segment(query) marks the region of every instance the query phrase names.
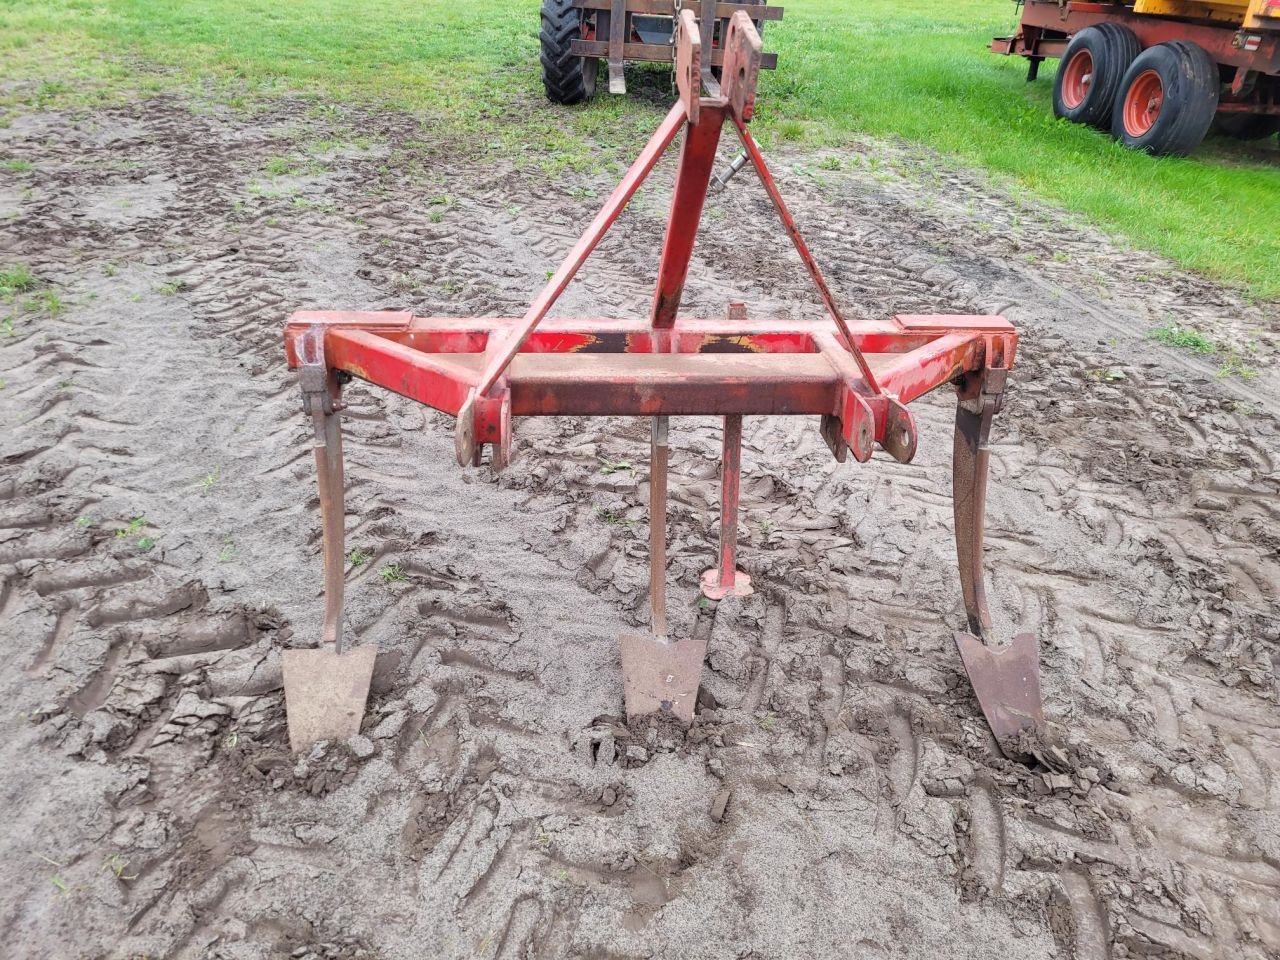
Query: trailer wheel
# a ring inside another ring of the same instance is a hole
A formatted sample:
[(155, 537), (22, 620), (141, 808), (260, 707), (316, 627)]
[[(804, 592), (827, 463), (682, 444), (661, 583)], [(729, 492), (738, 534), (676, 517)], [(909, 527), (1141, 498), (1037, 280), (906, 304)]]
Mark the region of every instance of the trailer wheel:
[(1241, 140), (1258, 140), (1267, 138), (1280, 132), (1280, 117), (1267, 115), (1230, 113), (1218, 115), (1213, 123), (1216, 132)]
[(1207, 133), (1216, 113), (1220, 89), (1218, 65), (1201, 47), (1189, 41), (1173, 41), (1148, 48), (1140, 54), (1127, 71), (1122, 86), (1123, 93), (1113, 109), (1112, 134), (1127, 146), (1159, 156), (1187, 156), (1199, 145)]
[(1055, 79), (1053, 95), (1054, 112), (1057, 117), (1106, 129), (1110, 126), (1113, 107), (1125, 73), (1140, 51), (1140, 44), (1134, 33), (1127, 28), (1113, 23), (1101, 23), (1082, 30), (1073, 37), (1061, 60)]
[(584, 30), (584, 10), (573, 5), (572, 0), (542, 0), (540, 41), (544, 88), (548, 99), (557, 104), (574, 105), (590, 99), (594, 95), (599, 61), (595, 58), (575, 56), (569, 52), (572, 41), (582, 38)]

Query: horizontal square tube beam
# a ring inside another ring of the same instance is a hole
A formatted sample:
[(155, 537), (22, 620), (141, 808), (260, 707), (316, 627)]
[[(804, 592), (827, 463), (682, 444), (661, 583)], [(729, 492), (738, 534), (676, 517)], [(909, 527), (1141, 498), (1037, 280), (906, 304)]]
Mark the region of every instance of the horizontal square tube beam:
[[(675, 47), (670, 44), (653, 44), (633, 42), (626, 42), (623, 46), (623, 56), (625, 60), (654, 62), (673, 62)], [(610, 44), (606, 41), (590, 40), (573, 40), (570, 44), (570, 54), (583, 57), (608, 58)], [(762, 53), (760, 59), (760, 68), (765, 69), (776, 69), (777, 53)], [(712, 66), (722, 66), (724, 57), (724, 50), (715, 47), (710, 54)]]
[[(709, 353), (746, 352), (784, 353), (816, 351), (815, 338), (835, 332), (830, 321), (761, 319), (743, 320), (679, 318), (671, 330), (655, 330), (644, 320), (621, 320), (609, 318), (548, 318), (535, 328), (521, 352)], [(291, 342), (299, 333), (318, 324), (334, 329), (355, 327), (429, 353), (483, 353), (491, 335), (501, 336), (518, 323), (520, 318), (498, 317), (462, 318), (415, 317), (407, 313), (380, 312), (302, 311), (294, 314), (286, 330), (286, 346), (290, 368), (298, 364)], [(1001, 317), (956, 315), (905, 315), (882, 321), (866, 321), (850, 324), (855, 341), (863, 353), (902, 353), (916, 349), (951, 332), (970, 332), (999, 343), (1007, 365), (1011, 365), (1018, 336), (1011, 325)]]

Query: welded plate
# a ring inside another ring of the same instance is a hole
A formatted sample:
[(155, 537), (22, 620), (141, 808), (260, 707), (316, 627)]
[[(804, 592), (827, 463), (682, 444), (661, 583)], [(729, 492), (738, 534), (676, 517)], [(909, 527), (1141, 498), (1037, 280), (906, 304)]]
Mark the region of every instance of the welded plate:
[(377, 654), (377, 646), (362, 646), (342, 654), (323, 649), (286, 650), (282, 654), (282, 667), (290, 747), (295, 752), (299, 752), (322, 740), (345, 740), (359, 733)]
[(966, 632), (956, 632), (954, 636), (963, 663), (984, 715), (998, 742), (1022, 732), (1038, 730), (1043, 727), (1044, 718), (1039, 671), (1039, 647), (1037, 635), (1030, 633), (1019, 634), (1006, 647), (992, 647)]
[(686, 639), (675, 642), (667, 642), (644, 633), (621, 635), (621, 647), (625, 708), (628, 718), (657, 713), (669, 713), (685, 723), (692, 722), (707, 644), (706, 640)]

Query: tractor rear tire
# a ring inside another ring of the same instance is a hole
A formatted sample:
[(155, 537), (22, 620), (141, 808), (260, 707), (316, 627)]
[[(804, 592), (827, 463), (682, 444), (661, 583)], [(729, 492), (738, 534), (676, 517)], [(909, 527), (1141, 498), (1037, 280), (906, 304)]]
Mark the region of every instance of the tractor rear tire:
[(1240, 140), (1260, 140), (1280, 133), (1280, 116), (1229, 113), (1220, 115), (1214, 121), (1215, 132)]
[(582, 36), (584, 10), (574, 6), (570, 0), (542, 0), (540, 41), (544, 88), (548, 99), (557, 104), (572, 105), (584, 102), (594, 96), (599, 60), (570, 54), (571, 43)]
[(1130, 65), (1140, 53), (1140, 43), (1132, 31), (1117, 24), (1104, 22), (1081, 30), (1071, 40), (1061, 60), (1054, 83), (1053, 102), (1056, 117), (1109, 130), (1115, 101), (1121, 87), (1121, 82)]
[(1173, 41), (1148, 48), (1140, 54), (1127, 71), (1113, 112), (1112, 133), (1127, 146), (1159, 156), (1186, 156), (1196, 149), (1210, 129), (1217, 109), (1221, 83), (1217, 64), (1204, 49), (1189, 41)]

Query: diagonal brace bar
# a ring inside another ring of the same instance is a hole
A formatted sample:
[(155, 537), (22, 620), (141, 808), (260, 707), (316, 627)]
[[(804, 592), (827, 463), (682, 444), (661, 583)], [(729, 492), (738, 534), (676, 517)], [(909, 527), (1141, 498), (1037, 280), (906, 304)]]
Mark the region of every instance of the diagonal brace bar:
[(536, 325), (543, 319), (651, 171), (686, 122), (687, 115), (684, 103), (676, 103), (589, 226), (535, 300), (518, 325), (490, 353), (480, 378), (479, 395), (487, 394), (506, 369)]
[(872, 393), (877, 394), (881, 392), (876, 379), (855, 341), (851, 329), (840, 311), (812, 254), (802, 236), (766, 165), (762, 153), (740, 116), (730, 111), (735, 127), (761, 182), (769, 196), (783, 224), (812, 279), (827, 310), (848, 346), (858, 365), (862, 376)]

